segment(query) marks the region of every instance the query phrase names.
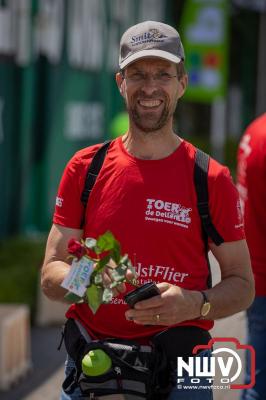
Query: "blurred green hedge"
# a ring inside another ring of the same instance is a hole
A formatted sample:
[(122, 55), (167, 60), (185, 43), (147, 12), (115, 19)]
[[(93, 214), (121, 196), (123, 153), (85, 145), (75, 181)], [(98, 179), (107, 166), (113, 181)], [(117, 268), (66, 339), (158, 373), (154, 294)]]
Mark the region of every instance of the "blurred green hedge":
[(45, 239), (36, 239), (32, 240), (19, 237), (11, 238), (0, 240), (0, 303), (19, 303), (28, 304), (30, 308), (32, 321), (34, 320), (37, 304), (37, 297), (39, 281), (39, 275), (40, 269), (44, 255), (45, 247)]

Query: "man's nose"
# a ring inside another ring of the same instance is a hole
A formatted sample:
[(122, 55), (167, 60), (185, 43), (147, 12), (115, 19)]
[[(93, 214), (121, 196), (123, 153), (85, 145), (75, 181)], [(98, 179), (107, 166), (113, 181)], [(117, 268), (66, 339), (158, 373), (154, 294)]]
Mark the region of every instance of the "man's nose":
[(151, 94), (158, 89), (157, 86), (157, 82), (152, 75), (148, 75), (147, 77), (146, 75), (145, 81), (143, 83), (142, 90), (146, 92), (144, 93)]

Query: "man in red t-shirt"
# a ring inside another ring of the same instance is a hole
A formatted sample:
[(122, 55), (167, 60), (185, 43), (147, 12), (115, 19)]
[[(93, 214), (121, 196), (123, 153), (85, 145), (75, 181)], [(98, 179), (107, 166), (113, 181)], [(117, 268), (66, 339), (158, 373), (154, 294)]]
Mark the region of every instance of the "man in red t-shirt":
[[(79, 229), (84, 210), (80, 200), (88, 167), (99, 145), (91, 146), (76, 153), (66, 167), (58, 191), (58, 198), (42, 271), (42, 287), (47, 296), (55, 300), (63, 300), (66, 292), (60, 285), (70, 269), (67, 260), (67, 245), (70, 238), (97, 237), (109, 229), (121, 243), (122, 253), (127, 253), (133, 262), (138, 274), (140, 285), (153, 280), (157, 285), (160, 295), (137, 303), (133, 309), (128, 308), (120, 292), (130, 290), (128, 286), (122, 285), (111, 303), (102, 305), (94, 316), (86, 304), (74, 304), (70, 308), (66, 316), (78, 322), (93, 339), (110, 337), (133, 339), (146, 343), (155, 335), (173, 327), (178, 327), (179, 338), (167, 344), (171, 347), (179, 344), (179, 350), (188, 340), (193, 347), (198, 344), (194, 331), (203, 336), (213, 325), (213, 320), (233, 314), (247, 308), (253, 300), (254, 288), (249, 256), (244, 234), (238, 194), (232, 182), (228, 169), (211, 159), (208, 174), (209, 204), (212, 220), (224, 241), (219, 247), (209, 240), (209, 247), (220, 264), (222, 281), (212, 288), (207, 288), (208, 266), (200, 219), (197, 208), (197, 199), (193, 178), (196, 148), (173, 131), (173, 116), (178, 101), (185, 92), (188, 80), (184, 67), (184, 51), (178, 32), (173, 28), (160, 22), (146, 21), (130, 28), (122, 37), (120, 47), (119, 71), (116, 76), (118, 88), (125, 101), (129, 117), (129, 128), (125, 135), (114, 140), (109, 148), (101, 170), (89, 199), (86, 211), (84, 229)], [(212, 396), (208, 390), (183, 391), (174, 387), (169, 399), (208, 399)], [(61, 399), (75, 399), (74, 395), (70, 397), (63, 393)], [(175, 361), (178, 354), (173, 350)]]
[[(266, 239), (266, 134), (266, 112), (249, 125), (240, 141), (238, 153), (237, 185), (240, 195), (242, 205), (244, 212), (244, 218), (245, 230), (251, 258), (252, 268), (254, 273), (256, 294), (255, 300), (252, 305), (247, 311), (248, 327), (248, 343), (254, 347), (256, 352), (256, 383), (254, 387), (243, 392), (242, 400), (253, 398), (260, 399), (265, 399), (266, 387), (266, 382), (265, 378), (266, 370), (266, 348), (265, 344), (266, 330), (266, 255), (265, 251)], [(247, 383), (250, 379), (250, 361), (248, 358), (247, 363)]]

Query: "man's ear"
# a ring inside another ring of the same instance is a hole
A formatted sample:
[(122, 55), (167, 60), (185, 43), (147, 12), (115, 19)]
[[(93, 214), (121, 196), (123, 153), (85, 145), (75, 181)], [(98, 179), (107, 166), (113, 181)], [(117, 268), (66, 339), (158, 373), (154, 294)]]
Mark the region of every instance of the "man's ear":
[(180, 86), (181, 84), (181, 89), (179, 93), (179, 98), (183, 96), (187, 87), (188, 83), (188, 76), (189, 75), (185, 74), (179, 79)]
[(122, 96), (124, 97), (124, 91), (123, 82), (124, 80), (122, 75), (121, 72), (117, 72), (119, 73), (116, 73), (116, 82), (119, 90)]

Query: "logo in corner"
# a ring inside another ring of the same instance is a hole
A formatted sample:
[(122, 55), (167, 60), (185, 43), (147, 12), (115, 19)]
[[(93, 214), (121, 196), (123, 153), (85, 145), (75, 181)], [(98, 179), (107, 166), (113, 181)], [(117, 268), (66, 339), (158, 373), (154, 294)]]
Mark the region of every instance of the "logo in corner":
[[(235, 338), (212, 338), (207, 345), (199, 345), (195, 346), (192, 352), (194, 356), (185, 360), (181, 357), (177, 357), (177, 388), (181, 388), (182, 384), (184, 385), (184, 380), (183, 376), (188, 375), (189, 377), (189, 383), (187, 387), (189, 389), (190, 385), (201, 384), (201, 380), (211, 388), (228, 389), (245, 389), (252, 388), (255, 383), (255, 350), (250, 344), (243, 345)], [(242, 383), (241, 377), (241, 373), (244, 369), (245, 352), (250, 352), (251, 367), (250, 382)], [(204, 351), (209, 351), (209, 355), (204, 355)], [(214, 381), (218, 386), (214, 386)], [(212, 350), (214, 346), (214, 344), (216, 349)], [(199, 353), (203, 354), (201, 357)]]

